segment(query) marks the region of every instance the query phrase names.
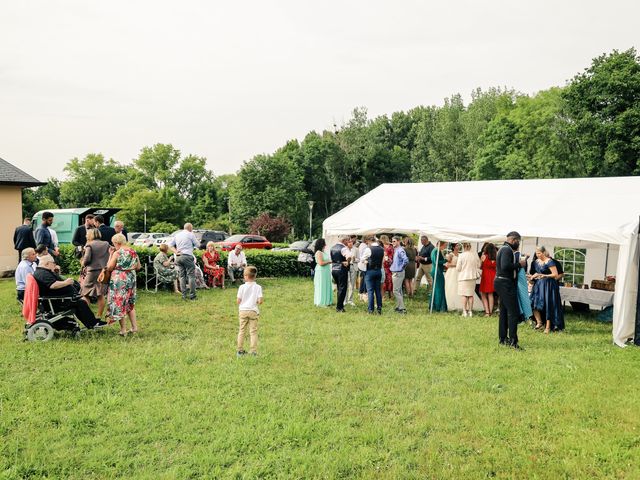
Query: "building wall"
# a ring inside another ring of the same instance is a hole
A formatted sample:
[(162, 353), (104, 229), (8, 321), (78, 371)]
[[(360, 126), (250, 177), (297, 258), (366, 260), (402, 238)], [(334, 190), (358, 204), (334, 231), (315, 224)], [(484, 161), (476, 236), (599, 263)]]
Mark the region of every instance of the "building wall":
[(4, 276), (15, 270), (17, 263), (17, 252), (14, 248), (13, 241), (13, 235), (16, 227), (22, 223), (22, 188), (17, 186), (0, 186), (0, 275)]

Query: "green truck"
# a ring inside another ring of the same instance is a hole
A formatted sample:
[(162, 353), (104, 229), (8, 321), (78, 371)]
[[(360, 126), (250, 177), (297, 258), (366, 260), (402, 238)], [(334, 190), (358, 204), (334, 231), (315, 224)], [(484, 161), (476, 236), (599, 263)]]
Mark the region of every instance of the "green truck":
[(59, 244), (70, 244), (74, 233), (77, 227), (84, 224), (86, 214), (101, 215), (105, 218), (105, 224), (113, 226), (116, 220), (115, 214), (122, 209), (115, 208), (89, 207), (91, 208), (84, 208), (56, 209), (41, 210), (32, 216), (32, 224), (34, 231), (42, 222), (42, 215), (46, 210), (54, 214), (53, 222), (50, 228), (56, 231)]

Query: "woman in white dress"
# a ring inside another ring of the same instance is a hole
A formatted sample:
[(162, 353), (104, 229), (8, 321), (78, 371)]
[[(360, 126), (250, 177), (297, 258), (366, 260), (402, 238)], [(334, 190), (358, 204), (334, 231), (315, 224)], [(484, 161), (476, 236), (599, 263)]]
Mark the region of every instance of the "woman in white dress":
[(462, 300), (458, 293), (458, 272), (456, 268), (459, 252), (459, 244), (456, 243), (451, 246), (451, 252), (446, 256), (447, 260), (447, 270), (445, 273), (445, 294), (448, 310), (451, 311), (462, 309)]
[(462, 243), (463, 251), (459, 256), (457, 260), (456, 268), (458, 276), (457, 279), (457, 291), (462, 304), (462, 317), (472, 316), (476, 282), (480, 275), (481, 264), (477, 254), (471, 251), (471, 244), (467, 242)]

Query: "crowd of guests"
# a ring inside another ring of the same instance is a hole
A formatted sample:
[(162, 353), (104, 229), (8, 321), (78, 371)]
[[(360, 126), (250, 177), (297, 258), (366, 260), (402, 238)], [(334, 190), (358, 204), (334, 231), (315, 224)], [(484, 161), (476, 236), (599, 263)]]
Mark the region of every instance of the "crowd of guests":
[[(329, 247), (324, 239), (318, 239), (315, 244), (314, 304), (321, 307), (335, 306), (337, 312), (345, 312), (345, 305), (355, 306), (354, 292), (359, 291), (361, 300), (366, 302), (368, 314), (381, 314), (385, 294), (395, 302), (394, 311), (401, 314), (407, 313), (403, 297), (414, 296), (424, 277), (429, 290), (428, 309), (435, 312), (460, 311), (463, 317), (472, 317), (475, 309), (481, 307), (473, 300), (479, 296), (485, 317), (493, 316), (500, 304), (500, 317), (506, 315), (512, 305), (504, 303), (504, 299), (513, 297), (517, 311), (516, 324), (529, 319), (534, 328), (546, 332), (564, 330), (564, 319), (559, 287), (563, 274), (561, 263), (550, 257), (543, 245), (536, 248), (536, 257), (527, 271), (528, 257), (519, 251), (520, 238), (515, 239), (516, 231), (512, 242), (506, 242), (499, 251), (495, 244), (486, 242), (478, 253), (469, 242), (451, 244), (441, 241), (433, 245), (426, 236), (420, 237), (420, 250), (416, 249), (412, 237), (366, 235), (360, 239), (354, 235), (341, 237), (337, 243)], [(517, 345), (516, 327), (503, 318), (506, 330), (500, 333), (501, 344), (509, 340), (511, 345)], [(506, 279), (513, 288), (500, 295), (500, 285)], [(510, 328), (514, 332), (507, 337)]]
[[(128, 246), (124, 224), (117, 220), (113, 227), (106, 225), (103, 216), (87, 214), (84, 222), (74, 233), (72, 242), (82, 268), (79, 280), (62, 278), (56, 258), (59, 254), (56, 237), (51, 228), (54, 216), (51, 212), (43, 212), (41, 225), (33, 232), (29, 217), (15, 230), (14, 243), (20, 259), (15, 275), (18, 302), (25, 302), (29, 275), (33, 277), (38, 290), (32, 294), (50, 298), (55, 312), (70, 310), (88, 330), (119, 322), (121, 336), (138, 333), (135, 305), (136, 301), (136, 272), (142, 268), (137, 253)], [(187, 223), (168, 243), (160, 246), (160, 251), (152, 261), (159, 282), (169, 284), (186, 299), (195, 299), (198, 281), (196, 272), (199, 268), (195, 259), (194, 251), (198, 246), (191, 224)], [(240, 244), (229, 254), (227, 272), (232, 282), (243, 280), (236, 297), (239, 311), (239, 329), (237, 339), (237, 357), (248, 355), (243, 346), (247, 330), (250, 338), (249, 355), (257, 355), (259, 306), (263, 301), (262, 287), (256, 283), (257, 269), (248, 265)], [(220, 255), (213, 242), (209, 242), (202, 256), (204, 269), (203, 280), (210, 287), (225, 288), (225, 269), (220, 263)], [(94, 314), (91, 307), (94, 303), (98, 309)], [(126, 319), (129, 319), (130, 328), (126, 329)]]
[[(55, 216), (50, 212), (43, 212), (41, 223), (33, 233), (30, 219), (26, 218), (23, 225), (17, 228), (14, 237), (14, 246), (19, 251), (20, 260), (15, 276), (18, 301), (24, 302), (26, 293), (28, 275), (32, 275), (36, 281), (39, 296), (51, 297), (54, 310), (71, 309), (79, 320), (89, 329), (100, 327), (113, 323), (120, 323), (120, 335), (135, 334), (138, 330), (135, 308), (136, 298), (136, 273), (141, 267), (137, 254), (127, 243), (126, 231), (122, 222), (115, 222), (114, 228), (105, 224), (104, 216), (88, 214), (84, 222), (74, 233), (72, 242), (76, 249), (75, 254), (80, 260), (81, 270), (79, 281), (61, 278), (58, 262), (59, 252), (57, 236), (51, 227)], [(95, 314), (91, 308), (94, 303), (97, 308)], [(128, 317), (130, 328), (125, 325)]]
[[(565, 329), (559, 284), (564, 274), (561, 263), (550, 256), (544, 246), (539, 246), (528, 270), (528, 256), (519, 251), (520, 239), (517, 232), (511, 232), (500, 249), (488, 241), (477, 253), (468, 242), (450, 244), (439, 240), (434, 246), (425, 235), (420, 238), (420, 249), (416, 248), (411, 237), (366, 235), (360, 239), (354, 235), (341, 237), (330, 249), (323, 238), (315, 242), (314, 304), (323, 308), (335, 304), (337, 313), (345, 313), (345, 305), (355, 306), (356, 293), (366, 303), (368, 314), (381, 314), (385, 292), (388, 300), (394, 299), (396, 313), (406, 314), (405, 297), (413, 297), (424, 280), (429, 291), (428, 309), (435, 312), (460, 311), (463, 317), (473, 317), (475, 296), (481, 297), (485, 316), (491, 316), (500, 304), (499, 341), (518, 348), (517, 324), (528, 318), (535, 329), (546, 333)], [(136, 313), (136, 273), (141, 267), (137, 253), (127, 245), (126, 231), (121, 221), (110, 227), (100, 215), (86, 215), (84, 224), (75, 231), (72, 242), (82, 267), (79, 282), (61, 278), (56, 260), (59, 253), (55, 232), (51, 229), (54, 215), (44, 211), (41, 223), (33, 234), (29, 218), (16, 230), (13, 241), (21, 259), (15, 274), (18, 300), (24, 301), (28, 275), (33, 275), (42, 296), (65, 297), (64, 308), (72, 308), (81, 322), (89, 329), (119, 322), (121, 336), (138, 333)], [(152, 263), (159, 283), (169, 285), (185, 299), (195, 300), (199, 269), (193, 252), (199, 244), (188, 222), (168, 243), (162, 245)], [(255, 267), (249, 267), (241, 244), (229, 253), (226, 270), (220, 263), (220, 254), (213, 242), (209, 242), (202, 256), (203, 268), (202, 281), (207, 287), (224, 289), (226, 274), (233, 283), (242, 278), (250, 284), (255, 281)], [(262, 290), (250, 286), (239, 291), (238, 304), (252, 307), (241, 311), (237, 355), (244, 355), (240, 338), (248, 326), (251, 338), (251, 353), (256, 351), (258, 306), (262, 297)], [(91, 309), (92, 303), (96, 305), (96, 314)], [(243, 300), (245, 294), (253, 300)], [(128, 317), (130, 329), (125, 328)]]

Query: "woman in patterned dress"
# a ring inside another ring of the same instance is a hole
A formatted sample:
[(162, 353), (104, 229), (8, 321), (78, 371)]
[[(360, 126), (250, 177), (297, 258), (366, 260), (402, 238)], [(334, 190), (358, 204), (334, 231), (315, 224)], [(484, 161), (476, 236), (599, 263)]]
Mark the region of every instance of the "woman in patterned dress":
[[(134, 334), (138, 332), (135, 309), (136, 295), (136, 273), (141, 267), (138, 256), (134, 250), (128, 247), (125, 237), (121, 234), (117, 234), (112, 237), (112, 241), (115, 251), (111, 254), (106, 271), (111, 272), (108, 290), (108, 311), (107, 315), (111, 323), (118, 321), (120, 325), (120, 335), (124, 337), (128, 333)], [(127, 315), (132, 328), (127, 332), (125, 320)]]
[(382, 287), (383, 292), (388, 292), (388, 297), (390, 300), (393, 290), (392, 274), (390, 270), (390, 267), (392, 263), (394, 253), (394, 249), (389, 240), (388, 235), (381, 235), (380, 239), (385, 253), (383, 261), (384, 277), (384, 281)]
[(178, 273), (174, 264), (168, 256), (168, 245), (164, 243), (159, 246), (159, 252), (154, 259), (154, 269), (157, 275), (159, 285), (171, 285), (175, 293), (180, 293), (177, 284)]
[(219, 286), (223, 289), (225, 289), (224, 281), (225, 273), (225, 269), (218, 264), (220, 261), (220, 256), (213, 241), (209, 241), (206, 246), (206, 250), (202, 257), (204, 274), (207, 284), (211, 287)]

